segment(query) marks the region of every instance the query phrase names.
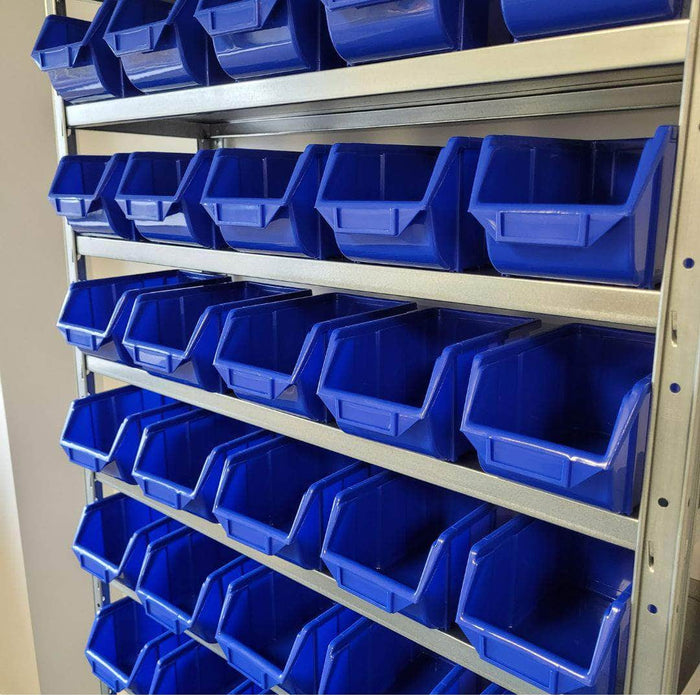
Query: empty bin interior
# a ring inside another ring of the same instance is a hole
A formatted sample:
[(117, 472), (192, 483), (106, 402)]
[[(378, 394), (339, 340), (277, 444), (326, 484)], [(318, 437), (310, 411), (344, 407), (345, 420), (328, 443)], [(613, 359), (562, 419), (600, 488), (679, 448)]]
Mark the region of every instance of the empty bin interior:
[(519, 435), (597, 454), (605, 455), (624, 395), (640, 380), (652, 372), (654, 343), (651, 335), (606, 332), (602, 329), (588, 329), (579, 327), (562, 335), (555, 334), (532, 347), (505, 350), (497, 362), (484, 364), (469, 418), (472, 423)]
[(77, 157), (63, 160), (60, 165), (60, 177), (53, 183), (51, 195), (61, 195), (94, 196), (110, 158), (84, 157)]
[(57, 48), (83, 41), (90, 25), (89, 22), (62, 16), (49, 16), (43, 26), (40, 35), (34, 48), (34, 51), (44, 51), (50, 49)]
[(120, 3), (111, 20), (108, 28), (109, 32), (117, 32), (164, 20), (167, 19), (174, 5), (164, 0), (130, 0), (125, 2)]
[(621, 205), (627, 201), (639, 164), (645, 141), (597, 142), (566, 141), (550, 142), (544, 141), (540, 143), (517, 143), (495, 149), (479, 194), (479, 201), (486, 203), (599, 205)]
[(135, 156), (131, 158), (127, 166), (124, 177), (119, 188), (118, 197), (174, 197), (193, 157), (187, 154), (148, 154), (150, 155)]
[(421, 201), (424, 197), (441, 149), (437, 148), (386, 148), (362, 147), (357, 149), (343, 148), (336, 151), (333, 161), (333, 165), (325, 184), (322, 196), (325, 201), (370, 201), (375, 202), (397, 201), (412, 202)]

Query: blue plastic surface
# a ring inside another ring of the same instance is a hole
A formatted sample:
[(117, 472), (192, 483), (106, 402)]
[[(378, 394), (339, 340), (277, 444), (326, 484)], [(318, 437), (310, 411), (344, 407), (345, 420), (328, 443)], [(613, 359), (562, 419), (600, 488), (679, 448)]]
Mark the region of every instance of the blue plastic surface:
[(205, 640), (213, 643), (217, 626), (228, 585), (258, 565), (251, 560), (238, 555), (228, 547), (198, 532), (182, 527), (152, 543), (146, 555), (136, 591), (147, 613), (171, 631), (180, 634), (188, 630)]
[(150, 426), (145, 432), (133, 470), (133, 476), (145, 494), (155, 500), (177, 509), (184, 510), (213, 521), (212, 510), (225, 462), (229, 456), (239, 453), (269, 437), (270, 434), (236, 420), (202, 410), (191, 410), (168, 420)]
[(149, 617), (138, 603), (128, 598), (124, 598), (116, 603), (104, 606), (97, 614), (90, 633), (85, 653), (93, 674), (116, 693), (129, 689), (137, 693), (146, 693), (160, 651), (169, 650), (175, 643), (176, 638), (157, 622)]
[(61, 445), (71, 461), (96, 473), (102, 471), (132, 484), (131, 472), (143, 429), (146, 425), (182, 411), (186, 408), (172, 399), (134, 387), (128, 386), (92, 395), (72, 402), (61, 438)]
[(319, 0), (199, 0), (195, 15), (206, 31), (212, 38), (216, 54), (221, 65), (228, 75), (235, 79), (253, 78), (269, 75), (328, 69), (342, 64), (331, 43), (324, 15)]
[(489, 1), (484, 0), (324, 0), (331, 38), (339, 54), (351, 65), (360, 63), (479, 47), (486, 43), (488, 32)]
[(32, 57), (42, 71), (47, 73), (55, 90), (66, 102), (77, 103), (116, 97), (121, 98), (138, 94), (138, 90), (128, 80), (118, 60), (113, 54), (104, 39), (104, 33), (116, 5), (116, 0), (104, 0), (100, 5), (92, 22), (85, 21), (65, 16), (51, 15), (46, 17), (32, 52)]
[(458, 271), (488, 266), (484, 229), (467, 209), (482, 142), (478, 139), (456, 137), (449, 140), (445, 148), (370, 144), (337, 144), (332, 147), (320, 187), (316, 207), (334, 230), (337, 243), (342, 253), (354, 261), (379, 263)]
[[(220, 149), (216, 151), (202, 199), (202, 204), (221, 231), (227, 244), (236, 249), (310, 257), (320, 259), (336, 257), (340, 255), (332, 230), (316, 210), (315, 205), (323, 170), (330, 150), (329, 146), (309, 145), (303, 153), (242, 149)], [(249, 0), (237, 0), (236, 4), (243, 4)]]
[(117, 494), (94, 502), (85, 507), (73, 544), (73, 549), (82, 568), (105, 583), (117, 580), (135, 590), (148, 544), (174, 530), (177, 523), (145, 505), (121, 494)]
[(230, 664), (262, 688), (269, 689), (278, 684), (295, 683), (290, 677), (293, 667), (299, 683), (307, 684), (317, 676), (318, 670), (312, 666), (319, 663), (319, 650), (312, 647), (339, 631), (338, 624), (331, 622), (327, 625), (317, 618), (325, 613), (331, 615), (338, 608), (326, 597), (274, 571), (260, 567), (233, 583), (228, 590), (216, 637)]
[(320, 554), (326, 527), (335, 495), (341, 490), (370, 476), (374, 468), (338, 454), (288, 438), (276, 436), (248, 450), (231, 454), (226, 460), (214, 507), (214, 514), (230, 537), (268, 555), (277, 555), (307, 569), (320, 568)]
[(461, 429), (476, 448), (481, 465), (485, 471), (629, 515), (640, 500), (650, 409), (654, 338), (652, 334), (582, 325), (570, 325), (550, 332), (484, 353), (475, 359)]
[(81, 155), (65, 156), (61, 159), (49, 192), (49, 198), (58, 214), (65, 217), (76, 234), (132, 240), (141, 240), (133, 223), (126, 218), (114, 199), (129, 156), (125, 154), (116, 154), (112, 156), (87, 156)]
[(475, 545), (470, 554), (460, 601), (457, 622), (483, 659), (553, 694), (577, 693), (612, 694), (619, 692), (624, 673), (628, 631), (634, 552), (534, 519), (518, 516)]
[[(302, 289), (250, 282), (229, 282), (231, 283), (162, 291), (140, 295), (135, 303), (124, 336), (123, 344), (134, 363), (155, 374), (166, 375), (170, 379), (214, 391), (224, 391), (223, 382), (213, 364), (216, 349), (228, 314), (231, 310), (256, 307), (272, 301), (308, 296), (311, 292)], [(178, 324), (171, 323), (174, 318), (179, 320)]]
[(670, 20), (679, 16), (683, 7), (683, 0), (587, 0), (583, 2), (558, 2), (558, 0), (501, 0), (503, 15), (509, 30), (517, 40), (523, 40), (623, 26), (633, 24)]
[(123, 337), (136, 299), (143, 291), (195, 285), (217, 284), (231, 279), (220, 275), (211, 275), (167, 270), (165, 271), (75, 282), (71, 284), (59, 316), (57, 326), (68, 343), (77, 347), (84, 353), (125, 364), (132, 365), (131, 357), (123, 345)]
[(138, 232), (146, 239), (153, 242), (186, 245), (196, 245), (207, 248), (225, 248), (224, 243), (219, 230), (202, 206), (201, 199), (214, 156), (215, 150), (201, 150), (195, 155), (181, 153), (139, 152), (130, 155), (116, 194), (116, 201), (128, 220), (133, 221)]
[(539, 326), (539, 322), (526, 318), (485, 314), (442, 308), (432, 308), (342, 328), (331, 335), (318, 387), (318, 394), (342, 429), (347, 432), (455, 462), (470, 449), (469, 443), (458, 431), (474, 356), (480, 351), (503, 344), (512, 334), (523, 334)]
[(610, 141), (586, 141), (507, 136), (492, 136), (484, 140), (474, 183), (469, 211), (485, 226), (489, 255), (492, 263), (500, 273), (652, 288), (661, 279), (668, 229), (677, 141), (677, 127), (658, 127), (653, 138)]
[(227, 77), (217, 62), (209, 37), (194, 17), (198, 0), (175, 0), (173, 4), (160, 0), (119, 0), (105, 34), (105, 39), (116, 56), (118, 56), (127, 75), (133, 84), (144, 93), (203, 85), (212, 85), (226, 81)]
[(327, 421), (330, 415), (316, 393), (329, 337), (333, 330), (351, 324), (401, 313), (415, 308), (415, 304), (354, 295), (333, 293), (234, 310), (228, 315), (214, 361), (215, 366), (227, 385), (239, 397), (305, 416), (314, 420)]
[(382, 473), (341, 492), (335, 499), (323, 545), (323, 560), (340, 587), (390, 613), (400, 612), (432, 628), (446, 629), (452, 625), (457, 609), (457, 601), (469, 550), (474, 543), (494, 529), (497, 524), (497, 512), (494, 507), (467, 496), (395, 474)]

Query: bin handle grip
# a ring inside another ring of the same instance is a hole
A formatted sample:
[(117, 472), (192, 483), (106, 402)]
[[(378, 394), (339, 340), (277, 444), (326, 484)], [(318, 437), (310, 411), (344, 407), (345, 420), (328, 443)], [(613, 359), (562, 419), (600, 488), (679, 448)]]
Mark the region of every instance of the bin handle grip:
[[(346, 204), (330, 208), (331, 219), (329, 223), (337, 233), (386, 236), (395, 237), (400, 236), (414, 220), (419, 213), (425, 209), (423, 205), (408, 207), (391, 207), (387, 209), (378, 209), (371, 211), (365, 211), (366, 218), (369, 222), (369, 226), (355, 224), (343, 225), (344, 211), (352, 211), (356, 206)], [(318, 208), (323, 212), (325, 207)], [(358, 205), (364, 208), (362, 202)]]
[(381, 4), (385, 4), (391, 0), (322, 0), (326, 8), (330, 10), (363, 7)]
[(282, 206), (278, 204), (268, 204), (242, 201), (234, 202), (224, 202), (204, 203), (205, 207), (214, 221), (219, 226), (238, 226), (261, 229), (266, 228), (274, 219)]
[(210, 36), (217, 36), (232, 33), (257, 30), (261, 29), (267, 20), (278, 0), (239, 0), (234, 3), (229, 3), (224, 7), (207, 8), (199, 10), (196, 15), (199, 21)]
[(392, 409), (345, 399), (334, 399), (336, 416), (338, 421), (353, 427), (372, 431), (385, 436), (396, 438), (404, 434), (419, 421), (421, 417), (419, 412), (414, 415), (407, 415)]

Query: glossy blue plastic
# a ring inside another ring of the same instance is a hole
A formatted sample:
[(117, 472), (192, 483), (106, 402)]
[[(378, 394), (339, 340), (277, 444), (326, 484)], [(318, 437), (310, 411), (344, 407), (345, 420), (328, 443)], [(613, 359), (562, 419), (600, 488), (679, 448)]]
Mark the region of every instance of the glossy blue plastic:
[(134, 224), (125, 217), (115, 198), (128, 158), (128, 154), (116, 154), (112, 156), (89, 156), (79, 155), (65, 156), (61, 159), (49, 192), (49, 198), (58, 214), (65, 217), (76, 234), (132, 240), (141, 240)]
[(417, 55), (476, 48), (486, 43), (488, 31), (489, 0), (323, 0), (325, 7), (330, 34), (337, 51), (350, 65)]
[(314, 420), (327, 421), (330, 415), (316, 393), (329, 337), (333, 330), (351, 324), (401, 313), (415, 308), (415, 304), (347, 294), (333, 293), (234, 310), (228, 315), (214, 361), (215, 366), (227, 385), (239, 397), (305, 416)]
[(143, 430), (146, 425), (185, 410), (185, 406), (169, 398), (131, 386), (127, 386), (113, 390), (92, 395), (76, 400), (71, 404), (61, 438), (61, 445), (71, 461), (91, 471), (105, 473), (132, 484), (131, 471)]
[(307, 569), (315, 569), (321, 566), (320, 554), (326, 527), (335, 495), (343, 489), (368, 477), (374, 468), (343, 456), (312, 445), (278, 435), (246, 451), (239, 451), (226, 459), (214, 507), (214, 514), (230, 537), (268, 555), (277, 555)]
[(117, 494), (94, 502), (85, 507), (73, 544), (73, 548), (82, 569), (106, 583), (116, 580), (135, 590), (148, 544), (174, 530), (177, 523), (145, 505), (123, 495)]
[(197, 285), (215, 284), (231, 280), (224, 276), (166, 270), (166, 271), (90, 280), (71, 283), (56, 325), (68, 343), (77, 347), (84, 353), (125, 364), (132, 365), (131, 357), (123, 345), (123, 337), (136, 299), (143, 291)]
[(311, 589), (265, 567), (260, 567), (235, 581), (228, 590), (216, 637), (230, 664), (262, 688), (269, 689), (276, 685), (290, 683), (293, 689), (295, 681), (290, 678), (293, 670), (298, 683), (306, 685), (317, 676), (318, 670), (312, 667), (319, 662), (319, 650), (314, 647), (340, 631), (339, 622), (345, 624), (347, 615), (324, 624), (326, 618), (317, 619), (325, 613), (332, 617), (338, 608), (332, 601)]
[(331, 43), (321, 5), (317, 0), (199, 0), (195, 15), (212, 39), (219, 62), (228, 75), (235, 79), (241, 79), (327, 69), (342, 65)]
[(93, 101), (114, 97), (121, 98), (138, 94), (138, 90), (128, 80), (118, 60), (113, 54), (104, 39), (104, 33), (116, 5), (116, 0), (105, 0), (100, 5), (92, 23), (67, 16), (51, 15), (46, 17), (32, 52), (32, 57), (42, 71), (47, 73), (56, 92), (67, 102), (72, 103)]
[(624, 285), (650, 288), (660, 281), (667, 238), (677, 143), (677, 127), (658, 127), (653, 138), (609, 141), (586, 141), (506, 136), (493, 136), (485, 139), (475, 178), (469, 210), (486, 228), (489, 255), (492, 263), (500, 273)]
[(236, 420), (202, 410), (195, 409), (149, 427), (145, 432), (133, 470), (133, 476), (148, 497), (174, 508), (187, 511), (209, 520), (213, 520), (212, 509), (225, 462), (229, 456), (239, 453), (269, 437), (270, 434)]
[(160, 653), (168, 651), (177, 644), (177, 638), (168, 632), (164, 627), (148, 616), (142, 606), (127, 597), (117, 602), (103, 607), (96, 616), (88, 640), (85, 654), (94, 675), (116, 693), (129, 689), (136, 693), (146, 693)]
[[(330, 147), (310, 144), (303, 153), (244, 149), (220, 149), (216, 151), (202, 199), (202, 204), (222, 233), (227, 244), (236, 249), (325, 259), (340, 256), (331, 228), (314, 208), (320, 183)], [(243, 4), (240, 0), (234, 4)]]
[[(224, 391), (223, 382), (213, 364), (215, 353), (228, 313), (232, 310), (259, 306), (267, 302), (306, 296), (310, 294), (309, 290), (243, 281), (155, 292), (140, 295), (134, 305), (124, 336), (123, 344), (135, 364), (154, 374), (167, 375), (169, 379), (196, 386), (212, 391)], [(173, 323), (171, 319), (178, 319), (178, 324)]]
[(188, 630), (207, 641), (213, 643), (217, 626), (228, 585), (258, 565), (247, 557), (238, 556), (228, 547), (184, 526), (156, 541), (148, 548), (136, 591), (147, 613), (171, 631), (180, 634)]
[(104, 37), (114, 54), (118, 56), (127, 75), (133, 84), (143, 92), (153, 92), (171, 89), (210, 85), (225, 82), (227, 78), (218, 63), (209, 38), (194, 16), (198, 0), (175, 0), (173, 4), (162, 0), (119, 0)]
[(488, 472), (593, 504), (616, 512), (631, 514), (640, 501), (650, 410), (654, 335), (623, 330), (580, 325), (568, 326), (485, 353), (475, 358), (461, 430), (476, 448), (482, 468)]
[(382, 473), (340, 492), (334, 501), (321, 557), (340, 587), (390, 613), (400, 612), (432, 628), (446, 629), (453, 624), (469, 548), (497, 526), (497, 512), (494, 507), (467, 496), (395, 474)]
[(445, 148), (370, 144), (337, 144), (332, 147), (320, 187), (316, 207), (333, 229), (340, 252), (355, 261), (458, 271), (488, 266), (484, 228), (468, 211), (465, 203), (469, 200), (482, 140), (456, 137), (449, 140)]
[(475, 545), (470, 554), (456, 621), (483, 659), (552, 694), (587, 693), (605, 695), (618, 693), (624, 676), (634, 552), (534, 519), (518, 516)]
[(525, 318), (493, 315), (442, 308), (431, 308), (342, 328), (331, 334), (317, 392), (342, 430), (347, 432), (455, 462), (470, 449), (469, 443), (458, 431), (474, 355), (480, 351), (503, 344), (512, 334), (523, 334), (539, 326), (539, 322)]
[(628, 25), (670, 20), (679, 16), (683, 7), (683, 0), (586, 0), (586, 2), (559, 2), (555, 0), (501, 0), (502, 11), (508, 28), (516, 40), (524, 40), (624, 26)]

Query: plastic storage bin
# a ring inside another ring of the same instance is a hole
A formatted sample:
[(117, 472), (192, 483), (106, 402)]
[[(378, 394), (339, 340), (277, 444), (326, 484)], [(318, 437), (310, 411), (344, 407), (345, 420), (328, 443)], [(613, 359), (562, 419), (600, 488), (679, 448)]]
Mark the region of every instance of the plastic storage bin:
[[(197, 286), (186, 289), (166, 290), (139, 296), (133, 308), (125, 334), (123, 344), (135, 363), (152, 373), (166, 375), (170, 379), (214, 391), (224, 391), (223, 383), (213, 364), (216, 348), (229, 311), (283, 299), (288, 299), (310, 295), (309, 290), (250, 282), (231, 282), (212, 286)], [(180, 320), (177, 324), (172, 323), (173, 318)]]
[(248, 450), (232, 454), (226, 461), (214, 507), (214, 514), (230, 537), (268, 555), (277, 555), (307, 569), (319, 568), (321, 548), (334, 497), (341, 490), (368, 477), (374, 469), (344, 456), (288, 438), (277, 436)]
[(224, 82), (227, 78), (218, 63), (208, 36), (193, 16), (198, 0), (175, 0), (173, 4), (162, 0), (118, 0), (117, 6), (106, 30), (105, 39), (114, 54), (118, 56), (127, 75), (134, 85), (143, 92), (151, 92)]
[(467, 496), (402, 476), (384, 472), (341, 492), (334, 502), (323, 547), (323, 560), (340, 587), (390, 613), (400, 612), (432, 628), (448, 629), (454, 621), (461, 584), (469, 550), (473, 544), (495, 528), (497, 521), (497, 510), (492, 506)]
[(188, 154), (139, 152), (130, 155), (116, 195), (116, 200), (127, 219), (134, 222), (135, 227), (144, 238), (153, 242), (186, 245), (196, 245), (208, 248), (225, 248), (220, 232), (201, 204), (201, 198), (214, 156), (215, 150), (201, 150), (195, 156)]
[(32, 53), (32, 57), (42, 71), (47, 73), (56, 92), (67, 102), (84, 102), (114, 97), (127, 97), (139, 93), (126, 77), (118, 59), (113, 54), (104, 39), (104, 32), (116, 5), (116, 0), (105, 0), (99, 7), (93, 21), (89, 22), (65, 16), (50, 15), (45, 19)]
[(491, 261), (500, 273), (646, 287), (653, 287), (661, 278), (669, 218), (677, 142), (677, 128), (660, 126), (653, 138), (610, 141), (584, 141), (508, 136), (488, 137), (484, 142), (475, 179), (469, 211), (486, 227), (488, 249)]
[(316, 206), (334, 230), (337, 243), (343, 255), (355, 261), (458, 271), (488, 266), (484, 229), (467, 208), (481, 147), (481, 139), (451, 138), (444, 149), (430, 147), (363, 144), (336, 144), (331, 150), (321, 184)]
[(76, 282), (71, 284), (59, 316), (57, 326), (69, 344), (76, 346), (84, 353), (131, 365), (132, 360), (122, 343), (127, 324), (137, 296), (145, 290), (212, 284), (231, 280), (221, 275), (208, 275), (171, 270), (167, 271)]
[(503, 344), (513, 334), (526, 332), (538, 326), (539, 322), (524, 318), (485, 314), (442, 308), (432, 308), (339, 329), (331, 335), (317, 393), (344, 431), (455, 462), (469, 448), (469, 444), (459, 432), (459, 424), (474, 356), (480, 351)]
[(212, 38), (216, 54), (221, 65), (228, 75), (235, 79), (251, 78), (269, 75), (321, 70), (338, 66), (341, 62), (331, 43), (322, 9), (318, 0), (199, 0), (195, 15), (206, 31)]
[(132, 484), (131, 471), (144, 425), (184, 410), (182, 405), (169, 398), (131, 386), (92, 395), (75, 401), (71, 404), (61, 439), (61, 445), (71, 461), (94, 472), (102, 471)]
[(81, 155), (65, 156), (61, 159), (49, 192), (49, 198), (58, 214), (65, 218), (76, 234), (132, 240), (139, 240), (140, 237), (133, 223), (126, 218), (114, 199), (129, 156), (125, 154), (116, 154), (112, 156), (85, 156)]
[(481, 465), (485, 471), (629, 515), (640, 501), (649, 417), (654, 343), (654, 335), (621, 330), (580, 325), (571, 325), (479, 355), (475, 360), (461, 429), (477, 449)]
[(346, 294), (332, 293), (233, 311), (228, 315), (214, 361), (215, 366), (227, 385), (239, 397), (305, 416), (315, 420), (324, 421), (328, 419), (328, 412), (316, 393), (329, 336), (334, 329), (367, 320), (398, 314), (415, 308), (415, 304)]
[(208, 642), (214, 643), (216, 629), (228, 585), (255, 567), (256, 563), (233, 552), (230, 548), (196, 531), (183, 527), (161, 538), (149, 547), (137, 586), (137, 593), (147, 613), (173, 632), (180, 634), (188, 630)]
[(340, 54), (350, 65), (416, 55), (475, 48), (486, 44), (488, 30), (489, 0), (374, 0), (323, 0), (332, 41)]
[(243, 451), (267, 438), (270, 434), (242, 422), (202, 410), (193, 410), (149, 427), (145, 432), (133, 471), (133, 476), (147, 496), (176, 509), (186, 510), (206, 519), (213, 520), (212, 508), (224, 465), (228, 457)]
[(121, 494), (117, 494), (94, 502), (85, 507), (73, 544), (73, 549), (82, 568), (105, 583), (119, 580), (134, 591), (136, 586), (148, 544), (176, 529), (177, 523), (141, 503)]
[(202, 204), (221, 231), (227, 244), (236, 249), (310, 257), (320, 259), (336, 257), (340, 255), (331, 229), (315, 208), (320, 181), (330, 148), (326, 146), (309, 145), (303, 153), (242, 149), (217, 149), (203, 195)]
[[(318, 657), (312, 646), (327, 638), (328, 629), (321, 629), (323, 620), (317, 620), (321, 615), (339, 607), (320, 594), (274, 571), (261, 567), (234, 582), (228, 590), (216, 637), (230, 664), (265, 690), (279, 684), (286, 685), (289, 679), (293, 667), (300, 655), (303, 659), (297, 667), (301, 682), (307, 683), (306, 674), (313, 673), (313, 659)], [(331, 623), (330, 634), (337, 634), (338, 626)]]
[(501, 0), (503, 14), (508, 28), (516, 40), (523, 40), (623, 26), (633, 24), (669, 20), (679, 16), (683, 6), (682, 0), (588, 0), (584, 2), (559, 3), (554, 0)]
[(483, 659), (553, 694), (589, 692), (602, 695), (615, 694), (617, 678), (624, 676), (634, 552), (520, 515), (485, 538), (472, 549), (465, 576), (457, 622)]

